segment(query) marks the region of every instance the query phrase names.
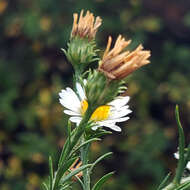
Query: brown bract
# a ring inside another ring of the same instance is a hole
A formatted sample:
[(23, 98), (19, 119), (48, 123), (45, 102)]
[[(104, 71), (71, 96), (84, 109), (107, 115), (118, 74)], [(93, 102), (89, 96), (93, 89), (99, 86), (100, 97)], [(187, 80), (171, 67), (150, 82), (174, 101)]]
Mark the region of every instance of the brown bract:
[(147, 59), (150, 57), (150, 51), (144, 50), (143, 51), (143, 46), (140, 44), (134, 51), (130, 52), (131, 51), (126, 51), (122, 52), (122, 50), (130, 44), (131, 40), (126, 41), (121, 35), (119, 35), (115, 43), (114, 47), (110, 50), (112, 40), (111, 36), (109, 36), (107, 46), (102, 59), (100, 62), (98, 70), (104, 73), (108, 78), (112, 80), (117, 79), (121, 79), (127, 76), (142, 66), (147, 64), (151, 62)]
[(83, 9), (80, 13), (79, 21), (78, 18), (78, 14), (76, 13), (73, 14), (74, 19), (73, 24), (72, 32), (71, 33), (71, 37), (78, 36), (82, 38), (88, 38), (90, 40), (94, 38), (98, 29), (102, 22), (102, 19), (100, 17), (96, 17), (96, 19), (93, 14), (88, 11), (87, 12), (85, 16), (83, 16), (83, 11), (84, 13)]

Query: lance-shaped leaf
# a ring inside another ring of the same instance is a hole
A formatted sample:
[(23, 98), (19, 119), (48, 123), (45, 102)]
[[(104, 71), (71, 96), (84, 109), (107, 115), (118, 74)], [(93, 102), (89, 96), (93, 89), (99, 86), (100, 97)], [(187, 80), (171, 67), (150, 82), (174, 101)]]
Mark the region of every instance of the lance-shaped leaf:
[(60, 188), (60, 190), (65, 190), (69, 188), (70, 186), (70, 184), (64, 184), (66, 185), (62, 185)]
[(63, 176), (60, 182), (60, 184), (63, 184), (72, 177), (76, 175), (78, 173), (86, 169), (87, 168), (91, 167), (92, 164), (88, 164), (84, 165), (74, 170), (70, 173), (64, 177)]
[(71, 154), (71, 155), (78, 151), (80, 148), (88, 144), (89, 143), (93, 142), (94, 141), (99, 141), (102, 139), (98, 138), (93, 138), (91, 139), (90, 139), (84, 142), (75, 149)]
[(157, 190), (161, 190), (165, 187), (168, 180), (171, 174), (172, 173), (168, 173), (168, 174), (164, 179), (157, 189)]
[(90, 173), (91, 172), (93, 168), (94, 168), (97, 163), (98, 163), (106, 157), (114, 153), (110, 152), (109, 152), (99, 157), (92, 165), (90, 169)]
[(105, 135), (109, 135), (113, 133), (111, 131), (101, 130), (99, 131), (94, 134), (94, 137), (98, 137), (97, 138), (101, 137)]
[(41, 184), (43, 185), (42, 186), (44, 190), (49, 190), (49, 189), (46, 183), (45, 182)]
[(115, 173), (113, 172), (111, 172), (105, 175), (99, 180), (98, 181), (93, 187), (92, 190), (100, 190), (100, 189), (105, 182)]
[(53, 164), (51, 156), (49, 156), (49, 171), (50, 175), (49, 178), (49, 182), (50, 190), (52, 189), (53, 181), (54, 177)]
[(57, 190), (57, 188), (59, 185), (61, 179), (65, 173), (71, 166), (77, 158), (78, 157), (73, 157), (75, 158), (72, 158), (65, 163), (64, 165), (59, 167), (58, 170), (55, 175), (55, 181), (53, 185), (53, 190)]
[(67, 126), (68, 133), (68, 137), (65, 143), (60, 156), (58, 166), (61, 167), (59, 166), (63, 165), (64, 161), (63, 158), (65, 158), (66, 150), (70, 147), (71, 141), (71, 136), (75, 133), (76, 129), (74, 129), (71, 133), (71, 124), (68, 120), (68, 128)]
[(178, 185), (180, 182), (184, 169), (185, 165), (184, 154), (185, 144), (184, 133), (180, 120), (179, 116), (179, 112), (178, 105), (176, 105), (176, 107), (175, 114), (178, 128), (179, 136), (179, 158), (177, 167), (176, 174), (174, 178), (173, 183)]

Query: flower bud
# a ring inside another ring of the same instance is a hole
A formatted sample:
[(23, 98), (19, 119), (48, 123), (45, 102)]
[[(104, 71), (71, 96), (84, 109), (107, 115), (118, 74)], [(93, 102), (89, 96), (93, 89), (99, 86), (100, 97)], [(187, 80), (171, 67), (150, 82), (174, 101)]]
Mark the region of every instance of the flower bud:
[(104, 74), (96, 70), (95, 69), (92, 73), (90, 70), (87, 80), (87, 85), (86, 83), (85, 88), (87, 99), (90, 107), (91, 106), (96, 106), (95, 108), (99, 106), (104, 105), (111, 101), (117, 96), (121, 89), (121, 82), (119, 82), (115, 80), (108, 80)]
[(73, 27), (72, 29), (70, 42), (68, 45), (68, 50), (66, 51), (64, 50), (68, 60), (71, 62), (76, 72), (81, 73), (82, 73), (87, 66), (92, 62), (98, 59), (96, 58), (95, 58), (97, 50), (95, 48), (95, 43), (94, 39), (97, 31), (102, 21), (100, 17), (94, 17), (93, 14), (88, 11), (87, 12), (85, 16), (83, 16), (83, 9), (80, 14), (79, 21), (78, 18), (78, 14), (75, 13), (73, 16), (74, 16)]
[(95, 45), (94, 41), (89, 42), (87, 39), (82, 39), (78, 37), (71, 39), (71, 41), (68, 45), (68, 49), (66, 53), (66, 51), (64, 51), (66, 56), (68, 57), (66, 58), (70, 61), (74, 68), (78, 73), (82, 73), (84, 70), (89, 64), (90, 63), (96, 60), (98, 58), (95, 58), (96, 54)]

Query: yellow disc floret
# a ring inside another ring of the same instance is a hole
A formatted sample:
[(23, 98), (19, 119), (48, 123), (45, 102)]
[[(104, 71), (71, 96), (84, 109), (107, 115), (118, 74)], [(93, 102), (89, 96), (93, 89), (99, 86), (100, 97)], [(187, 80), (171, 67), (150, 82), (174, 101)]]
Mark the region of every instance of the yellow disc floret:
[[(108, 105), (102, 105), (104, 106), (99, 106), (93, 113), (90, 119), (96, 121), (101, 121), (105, 120), (109, 117), (110, 113), (110, 106)], [(81, 114), (83, 115), (86, 111), (88, 107), (88, 102), (85, 100), (84, 99), (81, 103)]]

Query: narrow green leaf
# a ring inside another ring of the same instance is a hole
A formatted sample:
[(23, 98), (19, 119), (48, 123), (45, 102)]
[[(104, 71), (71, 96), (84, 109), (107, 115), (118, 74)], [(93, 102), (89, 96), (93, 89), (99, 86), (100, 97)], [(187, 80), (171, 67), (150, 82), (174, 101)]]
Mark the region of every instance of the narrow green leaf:
[(46, 183), (44, 183), (46, 182), (42, 183), (42, 187), (46, 190), (50, 190), (49, 189)]
[(97, 133), (93, 136), (97, 138), (104, 136), (102, 135), (109, 135), (113, 133), (110, 131), (101, 131)]
[(68, 122), (67, 126), (68, 138), (68, 142), (70, 148), (71, 142), (71, 123), (69, 119)]
[[(72, 140), (68, 137), (64, 145), (59, 159), (58, 166), (58, 167), (62, 167), (60, 166), (63, 165), (64, 161), (63, 159), (65, 158), (66, 153), (70, 146), (70, 142), (71, 144), (70, 140)], [(71, 133), (70, 137), (71, 136), (72, 136), (76, 130), (75, 128)]]
[(190, 181), (189, 181), (185, 183), (184, 183), (176, 188), (176, 190), (189, 190), (190, 188)]
[(110, 154), (114, 154), (111, 152), (107, 152), (109, 153), (106, 153), (98, 158), (92, 165), (90, 169), (90, 173), (92, 171), (96, 164), (102, 160), (106, 157), (112, 155)]
[(115, 172), (111, 172), (105, 175), (99, 180), (98, 181), (93, 187), (92, 190), (99, 190), (102, 186), (114, 173)]
[(92, 164), (86, 164), (88, 165), (84, 165), (74, 170), (70, 173), (61, 179), (60, 183), (63, 184), (72, 177), (76, 175), (78, 173), (87, 168), (91, 167)]
[(57, 190), (57, 188), (59, 184), (61, 179), (65, 173), (71, 166), (77, 158), (78, 157), (73, 157), (75, 158), (72, 158), (65, 163), (64, 165), (59, 167), (57, 172), (55, 176), (55, 180), (53, 188), (53, 190)]
[(161, 183), (157, 189), (157, 190), (161, 190), (165, 187), (168, 180), (171, 174), (172, 173), (168, 173), (167, 175)]
[(185, 165), (183, 164), (185, 163), (184, 158), (184, 151), (185, 145), (184, 132), (180, 121), (179, 114), (179, 109), (177, 104), (176, 107), (175, 114), (178, 128), (179, 136), (179, 158), (177, 167), (176, 174), (173, 181), (175, 185), (176, 184), (180, 184), (180, 182), (184, 169)]
[(67, 185), (63, 185), (61, 188), (60, 186), (60, 190), (64, 190), (70, 187), (70, 184), (65, 184)]
[(98, 138), (94, 138), (90, 139), (84, 142), (74, 150), (71, 154), (72, 156), (73, 154), (73, 153), (77, 152), (81, 147), (85, 146), (85, 145), (94, 141), (99, 141), (102, 139)]
[[(84, 189), (84, 185), (81, 179), (76, 175), (73, 177), (75, 177), (82, 187), (82, 189)], [(71, 171), (70, 170), (70, 172), (71, 172)]]
[(59, 160), (58, 165), (59, 168), (63, 163), (64, 161), (63, 160), (65, 153), (69, 145), (69, 140), (67, 139), (62, 150)]
[(53, 164), (51, 156), (49, 156), (49, 171), (50, 175), (49, 180), (50, 186), (50, 190), (52, 189), (52, 186), (54, 177)]

